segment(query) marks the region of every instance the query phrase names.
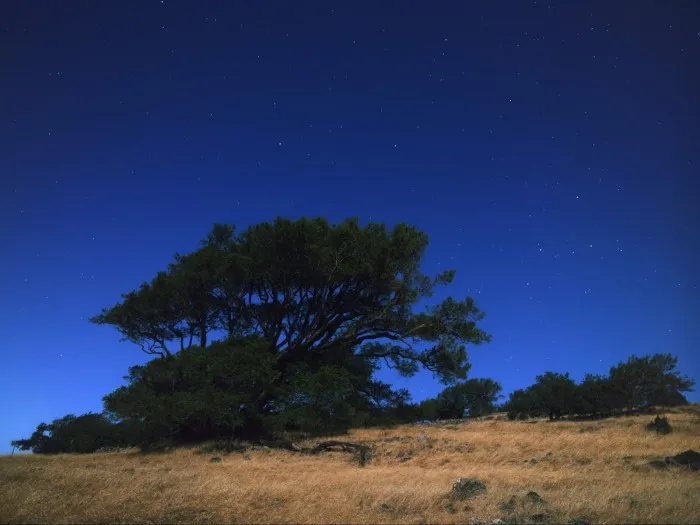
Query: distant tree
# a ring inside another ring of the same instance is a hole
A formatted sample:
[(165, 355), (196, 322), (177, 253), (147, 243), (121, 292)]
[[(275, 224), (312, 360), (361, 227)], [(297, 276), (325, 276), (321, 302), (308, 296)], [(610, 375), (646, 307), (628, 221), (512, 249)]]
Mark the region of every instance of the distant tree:
[(437, 396), (436, 403), (436, 414), (442, 419), (455, 419), (467, 416), (474, 417), (485, 415), (494, 411), (495, 404), (500, 396), (501, 386), (496, 381), (486, 378), (477, 378), (464, 381), (448, 387)]
[(622, 362), (611, 368), (609, 376), (587, 374), (578, 385), (567, 375), (550, 372), (537, 376), (536, 383), (527, 388), (512, 392), (504, 407), (510, 419), (547, 415), (552, 419), (558, 419), (564, 415), (584, 415), (605, 416), (623, 409), (643, 408), (656, 405), (663, 406), (672, 406), (688, 403), (682, 392), (692, 391), (695, 382), (680, 374), (676, 369), (677, 359), (669, 354), (657, 354), (652, 356), (641, 357), (631, 356), (626, 362)]
[(530, 394), (533, 400), (535, 408), (544, 413), (552, 420), (560, 419), (564, 415), (574, 413), (578, 403), (577, 390), (577, 386), (573, 379), (570, 378), (568, 373), (563, 374), (552, 372), (547, 372), (536, 377), (536, 383), (530, 387)]
[(694, 381), (682, 375), (676, 370), (677, 358), (669, 354), (655, 354), (650, 356), (638, 357), (634, 355), (610, 369), (610, 388), (613, 401), (616, 407), (631, 410), (638, 407), (644, 408), (656, 405), (677, 404), (682, 404), (685, 399), (681, 392), (693, 391)]
[[(125, 339), (138, 344), (146, 352), (163, 359), (132, 369), (128, 385), (105, 397), (106, 407), (118, 417), (138, 422), (157, 436), (172, 435), (180, 439), (195, 439), (221, 430), (262, 437), (279, 428), (327, 428), (409, 410), (405, 397), (372, 377), (381, 363), (408, 377), (425, 367), (446, 385), (466, 377), (469, 366), (465, 345), (487, 342), (491, 337), (476, 326), (483, 316), (470, 297), (460, 302), (449, 297), (421, 314), (413, 311), (417, 303), (431, 297), (434, 287), (452, 282), (454, 271), (448, 271), (431, 278), (420, 272), (420, 262), (427, 243), (427, 236), (410, 225), (399, 224), (390, 231), (375, 222), (361, 228), (356, 218), (334, 226), (322, 219), (279, 220), (258, 224), (235, 236), (233, 226), (216, 225), (197, 251), (177, 256), (169, 268), (91, 320), (95, 323), (113, 325)], [(216, 365), (228, 371), (222, 376), (211, 370)], [(212, 344), (212, 335), (223, 332), (224, 338)]]
[(416, 420), (434, 421), (438, 419), (438, 403), (436, 398), (429, 398), (422, 401), (417, 405), (417, 409)]
[(611, 387), (611, 383), (608, 377), (600, 375), (586, 374), (577, 387), (577, 401), (573, 412), (580, 415), (603, 415), (612, 413), (615, 408), (615, 403), (612, 394)]
[(512, 420), (516, 419), (521, 420), (540, 415), (540, 410), (533, 394), (532, 387), (525, 389), (518, 389), (510, 393), (508, 401), (504, 404), (503, 408), (507, 413), (507, 417)]

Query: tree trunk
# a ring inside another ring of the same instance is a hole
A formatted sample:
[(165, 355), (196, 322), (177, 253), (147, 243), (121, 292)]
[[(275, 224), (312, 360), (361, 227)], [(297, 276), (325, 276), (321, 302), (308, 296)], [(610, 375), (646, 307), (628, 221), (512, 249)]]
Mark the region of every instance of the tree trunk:
[(201, 348), (205, 348), (207, 344), (207, 328), (206, 323), (204, 320), (200, 325), (200, 346)]

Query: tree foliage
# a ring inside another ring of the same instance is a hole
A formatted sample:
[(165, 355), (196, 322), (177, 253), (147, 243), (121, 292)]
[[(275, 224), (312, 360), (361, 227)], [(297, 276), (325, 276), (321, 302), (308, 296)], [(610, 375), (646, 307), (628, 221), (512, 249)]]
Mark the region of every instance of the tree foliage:
[[(333, 226), (323, 219), (280, 220), (254, 225), (237, 235), (233, 226), (217, 224), (196, 251), (176, 256), (166, 270), (90, 320), (115, 327), (124, 339), (161, 358), (130, 370), (129, 384), (104, 397), (107, 411), (120, 420), (134, 420), (149, 430), (143, 438), (197, 439), (224, 432), (258, 437), (284, 429), (310, 430), (344, 428), (354, 423), (375, 419), (379, 411), (406, 410), (409, 395), (374, 379), (373, 375), (382, 364), (408, 377), (424, 367), (446, 385), (465, 378), (469, 368), (466, 345), (487, 342), (491, 338), (476, 325), (483, 316), (471, 298), (456, 300), (451, 297), (418, 313), (415, 307), (432, 296), (435, 287), (451, 283), (454, 270), (430, 277), (420, 272), (420, 262), (427, 244), (427, 236), (410, 225), (399, 224), (389, 231), (383, 224), (360, 225), (355, 218)], [(214, 341), (213, 335), (223, 333), (222, 339)]]
[(221, 435), (232, 435), (246, 423), (245, 407), (255, 405), (255, 393), (270, 382), (273, 374), (271, 369), (272, 359), (262, 341), (251, 338), (245, 341), (217, 342), (206, 348), (195, 346), (178, 352), (168, 359), (155, 359), (142, 366), (131, 367), (127, 376), (128, 384), (105, 396), (104, 401), (105, 410), (113, 420), (134, 422), (139, 429), (138, 442), (142, 445), (168, 440), (175, 442), (191, 442)]

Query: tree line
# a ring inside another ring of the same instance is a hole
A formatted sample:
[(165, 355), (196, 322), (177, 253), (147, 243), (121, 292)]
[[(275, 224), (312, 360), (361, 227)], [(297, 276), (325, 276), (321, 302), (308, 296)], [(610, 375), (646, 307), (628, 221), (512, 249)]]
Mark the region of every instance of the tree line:
[[(88, 452), (107, 447), (138, 446), (145, 450), (163, 443), (189, 443), (220, 438), (266, 441), (289, 433), (318, 434), (341, 433), (352, 427), (482, 415), (496, 409), (502, 387), (491, 379), (466, 379), (470, 368), (466, 346), (487, 343), (491, 337), (478, 326), (483, 316), (472, 297), (445, 300), (425, 307), (437, 287), (451, 284), (455, 273), (452, 269), (431, 277), (419, 269), (428, 238), (413, 226), (401, 223), (390, 229), (381, 224), (348, 219), (334, 226), (323, 218), (291, 220), (280, 218), (251, 226), (238, 234), (232, 225), (216, 224), (194, 252), (175, 255), (168, 267), (90, 320), (116, 329), (124, 340), (135, 344), (154, 358), (145, 364), (131, 367), (125, 385), (103, 397), (103, 412), (66, 416), (49, 424), (40, 424), (30, 438), (11, 442), (14, 446), (39, 453)], [(424, 368), (447, 387), (435, 399), (412, 404), (409, 392), (378, 380), (374, 374), (384, 365), (409, 378)], [(544, 408), (541, 391), (532, 388), (512, 394), (506, 405), (512, 413), (535, 415)], [(645, 394), (635, 392), (632, 402), (637, 403)], [(673, 384), (681, 392), (687, 383)]]
[(639, 357), (634, 355), (610, 368), (608, 375), (586, 374), (578, 385), (567, 373), (547, 372), (536, 377), (536, 382), (527, 388), (512, 392), (503, 407), (510, 419), (522, 419), (545, 416), (554, 421), (564, 416), (579, 416), (602, 417), (658, 406), (676, 406), (688, 403), (682, 392), (692, 391), (694, 381), (680, 374), (677, 368), (677, 358), (668, 353)]

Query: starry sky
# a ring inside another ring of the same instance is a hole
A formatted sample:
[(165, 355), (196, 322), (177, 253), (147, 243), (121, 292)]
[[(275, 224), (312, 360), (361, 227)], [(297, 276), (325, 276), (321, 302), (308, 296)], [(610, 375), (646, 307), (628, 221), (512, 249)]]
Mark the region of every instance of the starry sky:
[[(700, 381), (699, 325), (700, 197), (700, 6), (691, 1), (637, 2), (586, 1), (436, 2), (370, 1), (337, 2), (31, 1), (7, 0), (0, 24), (0, 219), (3, 356), (0, 368), (0, 452), (8, 452), (10, 440), (29, 436), (39, 422), (102, 408), (101, 397), (121, 385), (128, 368), (149, 358), (110, 328), (92, 325), (86, 320), (167, 265), (173, 253), (193, 250), (215, 221), (245, 225), (281, 217), (324, 216), (335, 222), (351, 216), (388, 223), (411, 222), (430, 235), (424, 271), (458, 270), (450, 294), (474, 296), (487, 315), (482, 326), (494, 336), (491, 344), (471, 349), (472, 377), (494, 377), (507, 392), (526, 386), (545, 370), (569, 372), (578, 380), (587, 372), (600, 373), (632, 354), (671, 352), (679, 357), (679, 370)], [(381, 377), (410, 390), (418, 401), (443, 388), (425, 372), (408, 381), (383, 371)]]

